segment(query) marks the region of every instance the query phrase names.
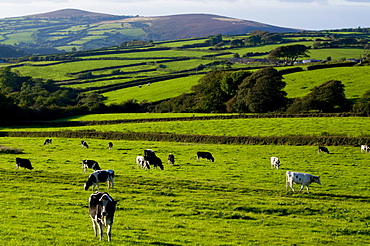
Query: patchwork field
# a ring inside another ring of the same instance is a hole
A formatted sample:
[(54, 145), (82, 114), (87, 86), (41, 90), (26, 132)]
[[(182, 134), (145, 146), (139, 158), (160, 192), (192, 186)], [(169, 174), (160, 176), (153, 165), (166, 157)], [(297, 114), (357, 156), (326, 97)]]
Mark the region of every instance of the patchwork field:
[[(366, 245), (370, 240), (369, 226), (370, 208), (369, 180), (359, 177), (370, 172), (368, 153), (360, 153), (359, 147), (330, 147), (331, 154), (318, 154), (314, 146), (273, 146), (223, 145), (115, 140), (112, 151), (107, 148), (108, 140), (84, 139), (90, 144), (90, 149), (82, 149), (78, 139), (55, 138), (52, 145), (43, 145), (44, 138), (0, 138), (0, 145), (23, 149), (24, 155), (1, 154), (0, 171), (3, 182), (3, 201), (0, 228), (3, 234), (0, 243), (4, 245), (97, 245), (87, 211), (88, 197), (93, 192), (82, 190), (89, 174), (83, 174), (80, 163), (84, 159), (97, 160), (103, 169), (112, 169), (116, 171), (115, 189), (107, 192), (118, 201), (111, 245), (289, 245)], [(285, 192), (285, 174), (287, 170), (306, 172), (321, 176), (322, 186), (313, 183), (310, 194)], [(153, 149), (166, 165), (164, 170), (141, 170), (136, 168), (135, 157), (142, 154), (145, 148)], [(17, 156), (30, 159), (35, 169), (31, 171), (22, 169), (15, 170), (15, 160)], [(195, 153), (200, 150), (213, 152), (216, 162), (195, 161)], [(283, 167), (279, 170), (271, 170), (269, 160), (270, 156), (279, 156)], [(166, 156), (172, 152), (176, 158), (175, 165), (166, 164)], [(106, 184), (101, 184), (101, 191), (106, 191)], [(109, 245), (105, 240), (99, 245)]]

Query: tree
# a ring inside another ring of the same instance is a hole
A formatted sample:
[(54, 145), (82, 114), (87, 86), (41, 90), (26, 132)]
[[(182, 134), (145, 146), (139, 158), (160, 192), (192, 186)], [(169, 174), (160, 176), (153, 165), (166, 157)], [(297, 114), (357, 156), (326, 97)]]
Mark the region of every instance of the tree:
[(200, 79), (198, 84), (192, 87), (192, 89), (195, 93), (199, 101), (198, 106), (202, 111), (207, 112), (225, 112), (225, 101), (227, 101), (227, 93), (221, 89), (221, 82), (226, 71), (217, 71), (217, 70), (208, 73)]
[(307, 46), (297, 44), (299, 45), (296, 45), (280, 46), (275, 49), (269, 53), (268, 59), (272, 61), (276, 61), (281, 58), (284, 60), (284, 64), (287, 65), (293, 65), (296, 60), (301, 57), (309, 57), (307, 53), (309, 52)]
[(277, 110), (285, 106), (287, 102), (286, 92), (281, 90), (285, 87), (286, 83), (282, 81), (282, 75), (275, 69), (271, 67), (267, 67), (259, 70), (255, 72), (244, 80), (241, 85), (240, 85), (236, 95), (235, 105), (237, 112), (248, 112), (259, 113), (272, 112)]
[(353, 108), (353, 112), (360, 114), (366, 115), (370, 115), (370, 90), (367, 90), (358, 101), (354, 104)]
[(286, 110), (290, 113), (307, 112), (313, 110), (324, 112), (339, 112), (348, 111), (350, 106), (349, 101), (345, 97), (344, 88), (345, 86), (339, 81), (335, 80), (331, 80), (313, 88), (310, 93), (302, 98), (302, 100), (297, 100)]
[(200, 79), (198, 84), (192, 87), (198, 101), (197, 105), (200, 110), (204, 112), (226, 112), (226, 102), (235, 96), (237, 90), (239, 85), (250, 73), (246, 71), (238, 71), (234, 72), (228, 71), (220, 71), (216, 70), (208, 73)]

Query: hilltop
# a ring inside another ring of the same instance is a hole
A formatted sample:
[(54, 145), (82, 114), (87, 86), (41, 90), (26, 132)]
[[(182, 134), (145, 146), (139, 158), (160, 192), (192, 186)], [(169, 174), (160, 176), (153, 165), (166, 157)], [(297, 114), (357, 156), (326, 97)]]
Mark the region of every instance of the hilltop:
[(78, 17), (85, 16), (89, 17), (96, 16), (114, 16), (114, 15), (99, 13), (87, 11), (76, 9), (60, 9), (62, 10), (58, 10), (45, 13), (35, 14), (25, 16), (25, 17), (38, 18), (59, 18)]
[(186, 14), (154, 17), (124, 16), (98, 13), (75, 9), (64, 9), (55, 11), (13, 18), (0, 19), (0, 27), (2, 30), (0, 37), (0, 44), (10, 45), (23, 50), (31, 54), (48, 54), (74, 50), (85, 50), (118, 45), (126, 41), (138, 40), (149, 41), (160, 41), (196, 37), (203, 37), (220, 34), (224, 35), (241, 34), (245, 34), (255, 30), (284, 33), (282, 32), (295, 32), (300, 31), (296, 29), (280, 27), (256, 22), (209, 14)]

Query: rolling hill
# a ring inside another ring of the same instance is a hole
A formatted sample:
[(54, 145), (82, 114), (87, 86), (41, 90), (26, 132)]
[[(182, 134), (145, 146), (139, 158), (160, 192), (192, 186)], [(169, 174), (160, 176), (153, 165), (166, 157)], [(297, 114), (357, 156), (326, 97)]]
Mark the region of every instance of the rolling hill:
[(244, 20), (221, 16), (206, 14), (188, 14), (154, 17), (122, 16), (91, 12), (74, 9), (63, 9), (51, 12), (12, 18), (0, 19), (0, 44), (8, 45), (12, 45), (31, 54), (49, 54), (64, 51), (93, 49), (118, 45), (125, 41), (138, 40), (142, 40), (146, 41), (151, 40), (156, 41), (171, 40), (220, 34), (224, 35), (237, 34), (245, 34), (255, 30), (274, 32), (297, 32), (297, 29), (287, 28), (269, 25), (252, 21)]

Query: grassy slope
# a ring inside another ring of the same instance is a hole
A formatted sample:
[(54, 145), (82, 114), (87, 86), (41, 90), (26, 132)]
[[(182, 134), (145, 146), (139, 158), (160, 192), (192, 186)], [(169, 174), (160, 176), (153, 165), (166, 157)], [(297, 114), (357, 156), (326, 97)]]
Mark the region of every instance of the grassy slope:
[(362, 66), (360, 67), (356, 67), (334, 68), (300, 72), (284, 75), (284, 79), (287, 84), (285, 88), (289, 98), (301, 97), (307, 95), (313, 87), (317, 86), (330, 80), (338, 80), (342, 82), (345, 86), (345, 94), (348, 99), (358, 98), (362, 96), (366, 91), (370, 89), (369, 82), (370, 66)]
[(141, 88), (137, 87), (132, 87), (111, 92), (103, 93), (103, 96), (107, 97), (106, 104), (116, 103), (120, 103), (130, 99), (135, 99), (139, 102), (146, 100), (149, 101), (156, 101), (163, 100), (169, 98), (169, 94), (172, 97), (181, 95), (183, 93), (187, 93), (191, 92), (190, 88), (198, 83), (198, 80), (204, 75), (195, 75), (197, 76), (192, 76), (153, 83), (149, 86), (144, 84)]
[[(113, 240), (109, 245), (284, 245), (290, 244), (311, 245), (364, 245), (370, 240), (368, 221), (370, 216), (368, 180), (358, 178), (358, 173), (369, 173), (368, 154), (361, 154), (358, 148), (346, 147), (333, 147), (331, 155), (318, 154), (313, 147), (299, 146), (194, 145), (182, 143), (115, 141), (113, 150), (108, 150), (106, 145), (109, 140), (87, 140), (91, 148), (81, 150), (78, 139), (56, 138), (51, 146), (42, 146), (43, 139), (35, 138), (20, 139), (10, 138), (0, 138), (0, 144), (24, 149), (23, 157), (31, 159), (36, 170), (14, 170), (14, 155), (1, 154), (0, 172), (3, 180), (3, 196), (7, 201), (3, 203), (0, 229), (3, 233), (0, 243), (7, 245), (90, 245), (98, 243), (93, 234), (86, 206), (91, 191), (83, 191), (83, 185), (88, 176), (81, 171), (81, 160), (88, 158), (98, 161), (103, 168), (116, 170), (115, 190), (108, 191), (118, 202), (116, 217), (113, 229)], [(285, 192), (285, 170), (303, 171), (321, 176), (322, 186), (313, 183), (310, 194)], [(134, 163), (135, 156), (142, 153), (146, 147), (156, 151), (159, 157), (165, 160), (168, 153), (174, 153), (176, 157), (175, 166), (165, 164), (165, 170), (137, 170)], [(197, 150), (211, 151), (215, 157), (215, 163), (197, 162), (194, 157)], [(282, 170), (271, 170), (269, 162), (269, 156), (278, 156), (282, 162)], [(101, 184), (101, 190), (106, 192), (106, 184)], [(108, 245), (106, 241), (98, 244)]]

